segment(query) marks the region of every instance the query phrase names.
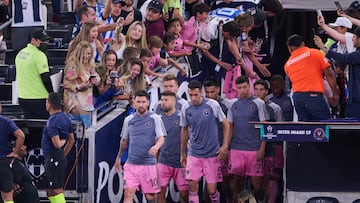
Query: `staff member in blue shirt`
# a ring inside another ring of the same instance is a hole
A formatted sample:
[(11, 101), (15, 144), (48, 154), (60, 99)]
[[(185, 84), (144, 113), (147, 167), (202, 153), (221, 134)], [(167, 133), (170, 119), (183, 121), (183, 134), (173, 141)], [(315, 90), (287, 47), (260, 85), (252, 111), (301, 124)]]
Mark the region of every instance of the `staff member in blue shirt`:
[(63, 103), (62, 99), (62, 95), (57, 93), (50, 93), (48, 98), (46, 101), (46, 108), (50, 115), (50, 117), (47, 122), (43, 130), (41, 146), (45, 159), (44, 163), (45, 171), (45, 176), (47, 180), (47, 195), (51, 203), (65, 203), (65, 199), (63, 191), (63, 187), (66, 176), (67, 160), (66, 156), (70, 151), (74, 143), (74, 136), (70, 119), (68, 118), (66, 114), (62, 112)]

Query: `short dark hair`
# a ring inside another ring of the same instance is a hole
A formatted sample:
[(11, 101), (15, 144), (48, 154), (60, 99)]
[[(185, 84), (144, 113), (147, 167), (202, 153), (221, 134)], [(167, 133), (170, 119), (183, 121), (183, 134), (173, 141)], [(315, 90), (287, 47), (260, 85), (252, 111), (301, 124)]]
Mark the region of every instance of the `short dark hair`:
[(335, 60), (333, 60), (333, 63), (334, 67), (337, 67), (343, 71), (345, 70), (346, 66), (346, 64), (341, 63)]
[(151, 53), (150, 49), (146, 48), (142, 48), (140, 54), (140, 58), (145, 56), (146, 57), (152, 57), (152, 53)]
[(196, 16), (197, 13), (200, 13), (201, 14), (205, 12), (208, 13), (212, 10), (211, 9), (206, 3), (197, 3), (193, 5), (192, 10), (193, 15)]
[(143, 64), (140, 59), (136, 58), (132, 58), (131, 60), (130, 58), (130, 66), (137, 65), (139, 65), (142, 71), (143, 67), (144, 69)]
[(204, 81), (204, 87), (211, 87), (212, 86), (219, 87), (219, 86), (216, 80), (214, 79), (216, 78), (211, 77), (207, 79)]
[(235, 37), (240, 36), (241, 32), (241, 30), (238, 24), (234, 21), (230, 21), (230, 22), (225, 23), (222, 28), (224, 32), (228, 32), (232, 35), (231, 36)]
[(263, 7), (264, 11), (269, 11), (275, 14), (275, 15), (279, 15), (282, 11), (283, 9), (282, 5), (279, 0), (261, 0), (260, 3), (261, 6)]
[(350, 7), (345, 10), (345, 14), (351, 17), (359, 19), (360, 17), (360, 15), (359, 10), (353, 7)]
[(140, 90), (136, 92), (135, 91), (134, 98), (135, 99), (137, 97), (146, 97), (147, 100), (150, 100), (150, 95), (144, 90)]
[(82, 15), (86, 15), (87, 17), (88, 13), (88, 9), (90, 9), (88, 8), (93, 9), (92, 7), (85, 5), (86, 6), (82, 6), (77, 12), (77, 15), (80, 21), (81, 21), (82, 17)]
[(163, 44), (168, 45), (168, 44), (176, 39), (174, 35), (168, 32), (166, 32), (164, 37), (163, 40)]
[(266, 90), (270, 89), (269, 88), (268, 82), (264, 80), (260, 79), (256, 81), (255, 80), (254, 87), (257, 85), (263, 85)]
[(147, 43), (148, 41), (148, 46), (150, 49), (154, 47), (157, 48), (162, 48), (163, 46), (163, 41), (159, 36), (155, 35), (152, 35), (148, 38)]
[(125, 48), (123, 54), (123, 58), (124, 60), (128, 60), (132, 58), (137, 58), (140, 54), (141, 51), (139, 51), (141, 50), (135, 47), (131, 47), (129, 46)]
[(302, 37), (297, 34), (293, 34), (295, 35), (291, 35), (287, 40), (287, 45), (290, 46), (300, 47), (304, 41)]
[(280, 74), (276, 74), (272, 76), (270, 80), (270, 82), (284, 82), (284, 80), (283, 76), (279, 75)]
[(191, 90), (195, 90), (193, 89), (199, 88), (201, 91), (202, 87), (201, 83), (197, 80), (191, 80), (188, 85), (188, 88)]
[(354, 35), (357, 35), (355, 36), (359, 38), (360, 36), (360, 27), (356, 27), (353, 32)]
[(249, 78), (246, 76), (239, 76), (236, 80), (236, 84), (241, 84), (245, 82), (249, 84)]
[(167, 32), (168, 30), (172, 25), (173, 23), (178, 22), (181, 24), (180, 19), (178, 18), (173, 18), (169, 20), (166, 24), (166, 28)]
[(49, 92), (48, 98), (48, 100), (47, 98), (49, 104), (50, 104), (53, 109), (57, 110), (61, 110), (64, 104), (63, 101), (63, 94), (58, 93), (54, 92), (50, 93)]
[(171, 96), (176, 98), (176, 94), (173, 92), (169, 91), (165, 91), (161, 93), (161, 96)]

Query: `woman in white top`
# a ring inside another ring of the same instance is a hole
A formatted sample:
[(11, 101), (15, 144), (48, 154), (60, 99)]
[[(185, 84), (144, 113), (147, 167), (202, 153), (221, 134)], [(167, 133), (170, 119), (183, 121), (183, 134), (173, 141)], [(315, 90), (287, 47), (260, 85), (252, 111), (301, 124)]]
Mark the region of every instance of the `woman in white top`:
[(103, 55), (104, 50), (104, 46), (97, 37), (98, 37), (98, 27), (95, 23), (89, 22), (87, 22), (83, 24), (79, 33), (70, 43), (67, 55), (67, 60), (72, 53), (77, 45), (80, 41), (87, 41), (90, 43), (93, 50), (93, 57), (91, 57), (95, 60), (97, 58), (96, 62), (97, 61), (99, 61), (101, 56)]
[(139, 21), (135, 21), (135, 22), (131, 24), (125, 37), (121, 34), (121, 30), (117, 30), (115, 34), (113, 43), (110, 48), (111, 49), (115, 51), (118, 57), (118, 59), (123, 59), (123, 53), (126, 47), (135, 47), (139, 49), (147, 48), (146, 33), (145, 34), (146, 30), (145, 27), (143, 23)]

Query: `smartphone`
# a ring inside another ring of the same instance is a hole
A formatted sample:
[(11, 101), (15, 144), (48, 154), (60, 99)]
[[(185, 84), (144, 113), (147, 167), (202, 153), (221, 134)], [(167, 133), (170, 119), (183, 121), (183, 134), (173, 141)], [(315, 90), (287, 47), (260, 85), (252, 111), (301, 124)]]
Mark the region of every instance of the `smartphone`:
[(119, 75), (118, 75), (117, 71), (111, 71), (109, 76), (110, 76), (111, 81), (111, 85), (115, 85), (115, 79), (118, 78)]
[(124, 22), (124, 18), (123, 17), (119, 17), (116, 23), (119, 23), (117, 24), (122, 23)]
[(316, 9), (317, 15), (317, 16), (321, 16), (323, 19), (323, 15), (321, 10), (319, 8), (317, 11)]
[(92, 79), (95, 78), (97, 77), (95, 75), (91, 75), (89, 78), (90, 81)]
[(340, 1), (335, 1), (334, 3), (337, 9), (339, 10), (343, 10), (339, 2)]
[(317, 32), (316, 28), (312, 28), (312, 31), (314, 36), (317, 35), (318, 35)]

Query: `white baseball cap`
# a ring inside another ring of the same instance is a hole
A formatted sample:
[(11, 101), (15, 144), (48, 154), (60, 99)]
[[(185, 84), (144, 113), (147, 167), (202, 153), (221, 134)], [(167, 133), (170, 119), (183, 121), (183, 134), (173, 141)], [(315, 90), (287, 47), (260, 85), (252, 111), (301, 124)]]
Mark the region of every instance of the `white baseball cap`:
[(329, 23), (329, 26), (334, 27), (338, 27), (340, 26), (345, 27), (351, 29), (352, 27), (352, 22), (348, 19), (345, 17), (338, 17), (334, 23)]

